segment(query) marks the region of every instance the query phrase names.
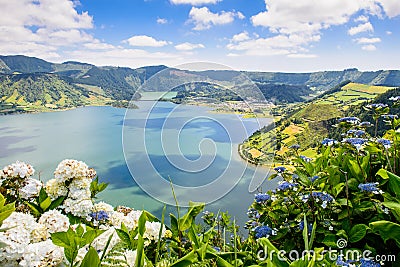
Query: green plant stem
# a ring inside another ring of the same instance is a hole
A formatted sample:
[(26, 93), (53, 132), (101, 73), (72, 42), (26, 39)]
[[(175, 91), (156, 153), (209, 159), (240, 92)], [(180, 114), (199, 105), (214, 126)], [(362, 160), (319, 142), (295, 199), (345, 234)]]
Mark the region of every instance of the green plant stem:
[(349, 196), (348, 179), (347, 172), (346, 172), (342, 170), (340, 170), (345, 176), (346, 184), (345, 182), (346, 188), (346, 204), (348, 216), (350, 223), (351, 224), (350, 212), (349, 205)]

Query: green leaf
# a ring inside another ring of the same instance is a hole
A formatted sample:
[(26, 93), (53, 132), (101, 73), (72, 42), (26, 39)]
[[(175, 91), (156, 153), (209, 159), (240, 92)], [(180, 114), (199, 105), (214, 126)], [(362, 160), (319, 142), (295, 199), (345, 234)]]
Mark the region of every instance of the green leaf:
[(106, 230), (87, 230), (83, 235), (83, 237), (80, 243), (81, 248), (82, 247), (88, 244), (94, 242), (92, 241)]
[(381, 177), (383, 179), (389, 179), (389, 177), (386, 170), (385, 169), (381, 169), (375, 174)]
[(39, 193), (39, 203), (42, 203), (46, 198), (47, 200), (48, 196), (44, 188), (45, 187), (42, 187)]
[(144, 266), (144, 260), (145, 256), (144, 251), (144, 239), (142, 235), (143, 234), (139, 234), (137, 246), (137, 254), (135, 264), (136, 267), (140, 267)]
[(365, 237), (367, 230), (368, 226), (364, 224), (357, 224), (352, 227), (349, 233), (349, 240), (351, 243), (355, 243), (361, 240)]
[(14, 203), (10, 203), (0, 208), (0, 226), (4, 220), (10, 216), (15, 209), (15, 203), (13, 202)]
[(203, 203), (198, 203), (190, 202), (189, 205), (190, 206), (188, 212), (181, 218), (180, 218), (178, 223), (180, 232), (181, 231), (184, 231), (190, 228), (190, 227), (194, 221), (195, 217), (204, 209), (205, 204)]
[(53, 201), (52, 202), (50, 206), (49, 205), (48, 210), (52, 210), (56, 208), (61, 205), (66, 197), (67, 196), (63, 196), (59, 197)]
[(387, 173), (389, 177), (389, 186), (391, 190), (395, 193), (397, 197), (400, 197), (400, 177), (388, 171), (387, 172)]
[(124, 231), (120, 229), (115, 229), (118, 235), (118, 236), (122, 241), (124, 243), (131, 249), (133, 249), (130, 239), (130, 238), (129, 234)]
[(397, 220), (400, 221), (400, 203), (395, 202), (391, 202), (385, 201), (386, 202), (382, 202), (382, 205), (390, 209), (395, 217), (396, 217)]
[(193, 249), (191, 252), (187, 254), (183, 257), (179, 259), (171, 265), (169, 266), (172, 267), (186, 267), (198, 262), (199, 262), (198, 259), (197, 255)]
[(350, 170), (350, 171), (354, 177), (356, 177), (358, 181), (362, 181), (364, 178), (362, 176), (362, 172), (359, 165), (358, 164), (356, 160), (348, 159), (349, 164), (348, 166)]
[(1, 193), (0, 196), (0, 209), (4, 206), (5, 202), (5, 199), (3, 195)]
[(54, 244), (61, 247), (68, 248), (71, 246), (70, 241), (66, 232), (56, 232), (51, 234), (51, 238), (53, 243)]
[(336, 235), (332, 234), (327, 234), (322, 241), (322, 243), (326, 245), (327, 247), (331, 247), (333, 248), (337, 246), (337, 239)]
[(73, 263), (78, 253), (78, 251), (74, 248), (64, 248), (64, 254), (67, 260), (71, 263)]
[(400, 247), (400, 225), (389, 221), (377, 221), (369, 224), (369, 226), (374, 233), (379, 233), (381, 237), (384, 241), (385, 243), (388, 239), (392, 239), (395, 240), (398, 246)]
[(172, 214), (170, 212), (170, 216), (171, 230), (174, 237), (178, 236), (179, 232), (178, 234), (179, 231), (177, 218)]
[(97, 251), (92, 247), (91, 246), (83, 259), (80, 267), (95, 267), (100, 265), (100, 260)]
[(47, 198), (40, 202), (40, 206), (43, 211), (46, 211), (48, 209), (52, 202), (50, 198), (51, 197), (47, 197)]

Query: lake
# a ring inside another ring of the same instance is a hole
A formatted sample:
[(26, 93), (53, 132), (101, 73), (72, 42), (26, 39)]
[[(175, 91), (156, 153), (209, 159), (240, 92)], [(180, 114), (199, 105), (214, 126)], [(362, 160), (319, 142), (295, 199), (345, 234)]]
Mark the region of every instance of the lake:
[[(248, 193), (249, 184), (255, 172), (267, 177), (268, 169), (258, 168), (249, 165), (240, 158), (237, 152), (237, 145), (262, 125), (268, 124), (271, 120), (242, 119), (239, 115), (214, 113), (210, 108), (198, 106), (178, 105), (169, 102), (137, 101), (138, 109), (127, 110), (110, 107), (84, 107), (66, 111), (45, 113), (0, 116), (0, 167), (19, 160), (32, 164), (36, 171), (35, 176), (45, 181), (51, 179), (53, 172), (60, 161), (67, 158), (82, 160), (97, 171), (100, 180), (110, 184), (106, 191), (100, 194), (99, 198), (113, 205), (125, 205), (139, 209), (145, 209), (159, 216), (165, 202), (169, 203), (173, 200), (169, 180), (173, 183), (179, 202), (186, 205), (189, 200), (212, 202), (205, 209), (215, 211), (229, 211), (242, 226), (246, 219), (246, 212), (253, 199), (254, 193)], [(275, 183), (266, 180), (263, 184), (264, 191)], [(170, 205), (168, 211), (173, 209)]]

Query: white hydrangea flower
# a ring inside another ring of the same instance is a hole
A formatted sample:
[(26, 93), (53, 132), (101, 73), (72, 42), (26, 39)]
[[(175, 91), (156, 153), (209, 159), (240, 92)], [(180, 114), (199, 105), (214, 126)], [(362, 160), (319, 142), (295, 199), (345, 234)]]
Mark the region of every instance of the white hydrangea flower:
[(52, 180), (47, 181), (45, 188), (46, 191), (49, 197), (53, 200), (61, 196), (65, 196), (68, 194), (68, 190), (67, 187), (64, 186), (64, 184), (59, 182), (55, 179), (50, 179)]
[(66, 213), (70, 213), (76, 216), (84, 218), (88, 217), (88, 215), (91, 211), (93, 207), (93, 203), (92, 203), (91, 199), (75, 199), (67, 198), (64, 202), (63, 206), (64, 210)]
[(46, 226), (43, 224), (38, 223), (37, 227), (32, 231), (31, 236), (33, 242), (38, 242), (43, 241), (51, 237)]
[(27, 199), (33, 198), (38, 196), (41, 189), (43, 185), (42, 182), (36, 179), (30, 178), (28, 178), (27, 177), (25, 186), (19, 189), (20, 198)]
[(70, 187), (69, 194), (68, 193), (68, 198), (77, 199), (90, 199), (91, 197), (91, 192), (89, 188), (83, 189), (76, 188), (74, 187)]
[(48, 240), (37, 243), (33, 243), (28, 245), (22, 257), (22, 259), (19, 263), (20, 266), (34, 267), (49, 266), (57, 266), (64, 260), (63, 254), (64, 254), (62, 248), (54, 245), (50, 239)]
[(109, 204), (102, 201), (100, 202), (99, 202), (95, 204), (94, 205), (92, 211), (95, 212), (103, 211), (108, 212), (113, 212), (114, 210), (113, 206), (112, 206)]
[(111, 215), (109, 221), (110, 219), (110, 224), (117, 228), (118, 229), (120, 229), (122, 223), (130, 230), (134, 229), (137, 227), (139, 219), (142, 213), (142, 211), (137, 210), (133, 210), (126, 215), (124, 213), (115, 211)]
[(81, 178), (79, 178), (72, 180), (71, 185), (70, 183), (69, 188), (84, 189), (90, 189), (90, 185), (92, 181), (92, 179), (85, 177)]
[(38, 222), (46, 227), (49, 233), (62, 232), (64, 232), (68, 230), (70, 223), (69, 225), (69, 220), (67, 216), (63, 215), (59, 210), (54, 210), (54, 209), (46, 212), (40, 217)]
[(0, 171), (0, 177), (4, 179), (7, 179), (15, 177), (26, 178), (28, 178), (33, 175), (35, 171), (31, 165), (23, 162), (18, 161), (5, 167)]
[(145, 224), (145, 228), (146, 228), (144, 235), (144, 238), (146, 238), (150, 240), (158, 241), (160, 231), (161, 230), (161, 238), (162, 237), (164, 237), (166, 229), (163, 225), (162, 231), (161, 228), (161, 223), (157, 222), (148, 222), (148, 220)]
[(31, 243), (32, 235), (33, 230), (37, 228), (37, 223), (32, 215), (19, 212), (13, 212), (10, 216), (3, 221), (2, 228), (11, 228), (4, 232), (0, 232), (0, 241), (8, 245), (0, 250), (0, 262), (3, 263), (3, 261), (11, 261), (19, 259), (24, 252), (29, 243)]
[(87, 177), (92, 178), (94, 177), (95, 173), (93, 173), (93, 170), (89, 169), (87, 165), (84, 162), (71, 159), (66, 159), (59, 163), (54, 173), (55, 178), (60, 182), (63, 182), (68, 181), (74, 179)]

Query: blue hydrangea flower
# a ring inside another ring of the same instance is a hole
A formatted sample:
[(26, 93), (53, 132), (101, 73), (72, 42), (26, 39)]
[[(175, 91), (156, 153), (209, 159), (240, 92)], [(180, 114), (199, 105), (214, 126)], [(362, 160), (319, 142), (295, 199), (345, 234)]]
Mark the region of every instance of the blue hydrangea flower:
[(361, 127), (372, 127), (373, 125), (373, 124), (367, 121), (363, 122), (362, 122), (358, 125)]
[(312, 160), (312, 158), (309, 158), (303, 155), (298, 156), (306, 162), (311, 162)]
[(255, 201), (258, 203), (264, 203), (272, 198), (271, 197), (269, 194), (260, 194), (262, 193), (255, 195)]
[(333, 139), (326, 138), (320, 143), (323, 145), (330, 146), (336, 143), (337, 141)]
[(314, 176), (309, 178), (312, 183), (313, 183), (320, 177), (317, 175)]
[[(310, 223), (308, 223), (307, 230), (308, 230), (308, 234), (311, 234), (312, 232), (313, 225)], [(304, 228), (304, 221), (301, 221), (299, 224), (299, 228), (302, 232)]]
[(357, 137), (361, 137), (365, 135), (366, 134), (365, 131), (362, 130), (358, 130), (352, 129), (347, 131), (347, 135), (352, 135)]
[(325, 192), (312, 192), (312, 195), (316, 202), (322, 201), (321, 207), (325, 209), (326, 208), (328, 203), (330, 203), (334, 201), (334, 198), (329, 194)]
[(376, 194), (381, 194), (384, 192), (378, 188), (376, 187), (380, 184), (377, 182), (373, 183), (369, 183), (359, 184), (358, 187), (362, 192), (368, 192)]
[(361, 146), (368, 142), (368, 140), (363, 138), (346, 138), (341, 142), (346, 143), (353, 145), (358, 151), (361, 147)]
[(301, 201), (303, 201), (305, 203), (309, 200), (310, 196), (310, 194), (304, 194), (306, 195), (301, 195), (300, 197)]
[(340, 124), (341, 123), (344, 122), (342, 123), (358, 124), (360, 121), (360, 119), (356, 117), (344, 117), (342, 118), (341, 118), (338, 120)]
[(289, 189), (293, 189), (295, 192), (297, 189), (298, 184), (297, 183), (293, 183), (285, 181), (280, 181), (278, 184), (277, 190), (280, 191), (284, 191)]
[(291, 145), (289, 148), (296, 150), (297, 150), (301, 147), (300, 146), (299, 144), (293, 144), (295, 145)]
[(391, 146), (391, 142), (390, 140), (381, 138), (382, 139), (378, 139), (377, 142), (378, 143), (384, 146), (386, 148), (384, 149), (389, 149)]
[(337, 266), (352, 266), (351, 263), (355, 261), (350, 260), (344, 261), (342, 255), (340, 255), (337, 260), (336, 263)]
[(94, 220), (99, 221), (104, 221), (109, 219), (109, 216), (107, 212), (102, 210), (101, 211), (95, 212), (90, 213), (89, 216), (93, 218)]
[(380, 109), (388, 107), (388, 105), (381, 103), (373, 103), (375, 104), (371, 104), (367, 105), (367, 108)]
[(398, 115), (388, 114), (384, 114), (386, 115), (381, 115), (381, 117), (383, 117), (385, 119), (394, 120), (392, 119), (397, 119), (398, 117)]
[(366, 259), (362, 258), (361, 260), (360, 258), (360, 265), (358, 266), (363, 267), (380, 267), (382, 266), (378, 263), (377, 263), (370, 259)]
[(270, 228), (270, 227), (266, 225), (264, 226), (259, 226), (254, 229), (256, 239), (258, 239), (264, 237), (268, 238), (268, 237), (272, 235), (276, 235), (278, 230)]
[(296, 174), (293, 174), (292, 177), (293, 180), (296, 180), (300, 177)]
[(282, 166), (277, 166), (279, 167), (275, 167), (274, 170), (279, 173), (283, 173), (286, 169), (286, 168)]

